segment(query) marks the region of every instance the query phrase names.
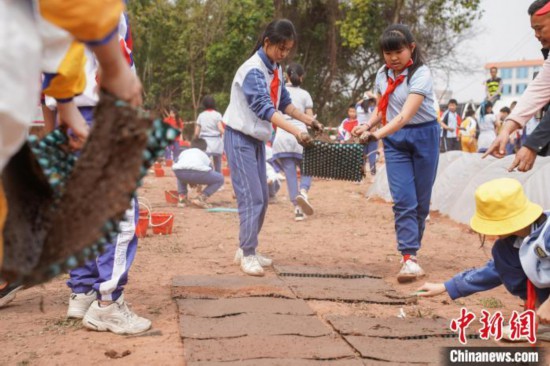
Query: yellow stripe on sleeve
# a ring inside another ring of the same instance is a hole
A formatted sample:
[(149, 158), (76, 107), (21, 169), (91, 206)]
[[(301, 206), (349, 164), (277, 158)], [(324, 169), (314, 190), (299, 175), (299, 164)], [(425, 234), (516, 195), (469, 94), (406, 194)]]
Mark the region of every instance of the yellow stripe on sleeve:
[(124, 8), (123, 0), (39, 0), (41, 14), (45, 19), (58, 26), (66, 30), (79, 40), (85, 42), (101, 42), (113, 32), (117, 28), (120, 16)]
[(56, 74), (47, 87), (42, 91), (47, 95), (59, 99), (64, 99), (71, 98), (82, 93), (86, 85), (85, 65), (86, 61), (83, 44), (77, 41), (73, 41), (58, 69)]

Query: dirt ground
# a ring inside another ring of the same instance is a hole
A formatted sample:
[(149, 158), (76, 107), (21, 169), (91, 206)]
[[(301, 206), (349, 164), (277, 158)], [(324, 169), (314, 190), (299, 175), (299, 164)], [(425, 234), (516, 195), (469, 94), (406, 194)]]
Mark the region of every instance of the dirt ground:
[[(142, 365), (184, 365), (183, 345), (178, 330), (177, 307), (171, 296), (171, 281), (174, 276), (190, 274), (240, 275), (239, 268), (231, 263), (238, 244), (238, 216), (234, 213), (212, 213), (192, 208), (179, 208), (165, 202), (164, 190), (176, 188), (175, 179), (170, 169), (165, 169), (168, 177), (158, 178), (148, 175), (139, 194), (150, 202), (154, 211), (175, 213), (174, 234), (166, 236), (149, 236), (139, 241), (139, 249), (124, 296), (135, 312), (152, 320), (154, 329), (140, 336), (125, 336), (89, 331), (78, 322), (64, 320), (70, 292), (65, 284), (67, 274), (42, 286), (21, 291), (10, 305), (0, 310), (0, 365), (95, 365), (99, 364)], [(260, 239), (260, 250), (273, 258), (276, 263), (288, 265), (308, 265), (322, 267), (346, 266), (365, 269), (380, 276), (396, 290), (405, 293), (413, 292), (422, 282), (404, 285), (398, 284), (395, 277), (399, 269), (399, 257), (396, 248), (391, 205), (377, 200), (367, 200), (365, 194), (369, 185), (315, 179), (309, 197), (316, 210), (315, 215), (302, 222), (295, 222), (284, 184), (278, 195), (278, 202), (270, 205)], [(490, 256), (491, 242), (481, 249), (478, 236), (465, 227), (432, 212), (419, 256), (420, 263), (427, 273), (426, 281), (443, 281), (464, 269), (483, 265)], [(507, 320), (512, 310), (523, 310), (520, 300), (508, 295), (502, 287), (453, 302), (444, 294), (431, 299), (421, 299), (417, 305), (409, 305), (402, 307), (408, 317), (428, 317), (439, 315), (450, 319), (458, 317), (461, 307), (465, 306), (479, 316), (482, 307), (491, 311), (502, 310)], [(400, 311), (400, 307), (362, 303), (354, 304), (325, 301), (308, 301), (319, 317), (330, 315), (362, 315), (372, 317), (396, 317)], [(227, 178), (225, 189), (212, 197), (211, 202), (217, 206), (236, 207), (230, 183)], [(268, 276), (274, 276), (273, 270), (268, 270)], [(113, 359), (114, 354), (125, 357)]]

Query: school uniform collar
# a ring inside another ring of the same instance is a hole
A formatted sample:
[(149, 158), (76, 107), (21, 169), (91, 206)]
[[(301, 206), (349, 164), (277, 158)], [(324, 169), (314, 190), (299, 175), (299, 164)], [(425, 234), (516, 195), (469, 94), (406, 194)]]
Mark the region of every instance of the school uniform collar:
[[(388, 76), (390, 76), (394, 81), (396, 78), (396, 77), (393, 69), (389, 68), (388, 69)], [(402, 76), (407, 76), (408, 74), (409, 69), (407, 66), (399, 75), (399, 76), (404, 75)]]
[(543, 216), (541, 219), (531, 225), (531, 234), (527, 237), (525, 238), (525, 242), (526, 242), (537, 239), (541, 234), (542, 230), (545, 225), (547, 219), (548, 221), (549, 212), (543, 212)]
[(275, 63), (272, 63), (268, 57), (267, 56), (263, 49), (263, 47), (260, 47), (257, 52), (259, 56), (267, 67), (268, 69), (270, 74), (273, 74), (274, 70), (276, 70), (277, 69), (279, 65)]

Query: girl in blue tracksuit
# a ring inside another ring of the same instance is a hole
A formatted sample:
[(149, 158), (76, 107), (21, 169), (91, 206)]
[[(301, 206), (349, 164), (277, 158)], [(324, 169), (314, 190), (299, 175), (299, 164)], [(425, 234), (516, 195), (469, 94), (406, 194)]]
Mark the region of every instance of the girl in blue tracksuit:
[(536, 309), (541, 323), (546, 324), (550, 323), (550, 234), (550, 211), (543, 211), (542, 207), (529, 201), (525, 196), (520, 182), (507, 178), (501, 178), (483, 184), (476, 190), (476, 212), (471, 221), (472, 229), (484, 235), (497, 235), (498, 239), (492, 249), (492, 259), (488, 261), (484, 267), (468, 270), (458, 274), (444, 283), (425, 283), (416, 294), (422, 297), (431, 297), (447, 291), (452, 300), (503, 285), (513, 295), (525, 300), (525, 307), (532, 310)]
[[(429, 209), (432, 187), (435, 179), (439, 156), (439, 136), (440, 132), (433, 100), (433, 82), (430, 70), (424, 63), (422, 55), (409, 28), (401, 24), (395, 24), (386, 28), (380, 40), (380, 44), (386, 64), (377, 72), (375, 84), (377, 91), (380, 96), (378, 104), (368, 123), (355, 128), (353, 132), (356, 136), (361, 135), (362, 142), (369, 142), (383, 139), (388, 180), (391, 193), (394, 203), (393, 207), (398, 250), (402, 253), (402, 267), (397, 277), (399, 282), (408, 282), (425, 274), (417, 262), (416, 255), (421, 246), (421, 242)], [(382, 121), (383, 127), (374, 132), (370, 131), (372, 127)]]
[(258, 244), (258, 235), (262, 227), (268, 203), (268, 193), (266, 173), (265, 142), (270, 140), (273, 129), (272, 124), (289, 132), (304, 146), (313, 142), (310, 135), (286, 120), (283, 113), (317, 130), (322, 130), (322, 125), (311, 116), (304, 113), (294, 106), (284, 84), (283, 74), (280, 64), (294, 47), (297, 38), (293, 23), (286, 19), (281, 19), (270, 22), (256, 44), (250, 58), (239, 67), (232, 83), (230, 101), (224, 116), (227, 127), (224, 137), (224, 144), (230, 170), (232, 183), (237, 199), (240, 223), (239, 241), (240, 247), (235, 254), (235, 262), (241, 266), (242, 271), (250, 275), (260, 276), (264, 274), (262, 266), (271, 265), (272, 261), (256, 252)]
[[(300, 166), (302, 159), (303, 148), (291, 134), (282, 129), (277, 129), (274, 141), (272, 146), (273, 152), (273, 157), (279, 164), (284, 172), (286, 179), (289, 197), (294, 207), (295, 220), (300, 221), (304, 220), (306, 215), (313, 215), (313, 209), (308, 200), (308, 192), (311, 186), (311, 177), (302, 175), (298, 183), (297, 170)], [(301, 111), (313, 117), (313, 102), (309, 93), (300, 87), (302, 83), (305, 72), (303, 68), (300, 64), (293, 63), (287, 67), (287, 79), (291, 82), (286, 87), (292, 100), (294, 105)], [(307, 126), (301, 122), (288, 117), (289, 121), (298, 128), (307, 132)]]

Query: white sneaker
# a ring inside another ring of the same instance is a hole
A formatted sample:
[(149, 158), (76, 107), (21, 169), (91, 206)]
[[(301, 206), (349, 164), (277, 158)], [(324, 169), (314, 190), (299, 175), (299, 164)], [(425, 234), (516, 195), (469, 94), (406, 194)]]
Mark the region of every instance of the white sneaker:
[(93, 289), (87, 293), (82, 293), (78, 294), (74, 293), (71, 293), (66, 318), (72, 318), (81, 319), (83, 318), (93, 302), (97, 299), (97, 294)]
[(264, 276), (264, 271), (256, 255), (253, 255), (249, 256), (244, 256), (241, 261), (240, 267), (243, 272), (249, 275), (256, 276)]
[(124, 301), (122, 295), (116, 302), (104, 307), (100, 307), (99, 303), (96, 299), (88, 310), (83, 319), (83, 325), (87, 328), (97, 331), (110, 331), (116, 334), (137, 334), (147, 331), (151, 326), (151, 321), (145, 318), (138, 316), (132, 312)]
[[(297, 204), (305, 214), (309, 216), (313, 215), (314, 211), (312, 206), (311, 205), (308, 200), (307, 193), (305, 195), (301, 192), (296, 198), (296, 202)], [(304, 191), (306, 190), (301, 190)]]
[(281, 173), (277, 173), (277, 179), (281, 181), (282, 181), (286, 180), (286, 176), (283, 173), (279, 172)]
[[(269, 258), (262, 255), (256, 252), (256, 256), (260, 265), (263, 267), (268, 267), (272, 265), (273, 263), (272, 259)], [(243, 250), (240, 248), (238, 248), (235, 255), (234, 259), (234, 263), (238, 265), (241, 265), (242, 260), (243, 256)]]
[(417, 262), (416, 256), (411, 256), (405, 261), (401, 260), (402, 265), (403, 264), (401, 269), (397, 276), (398, 283), (403, 283), (413, 281), (421, 277), (425, 276), (425, 272), (422, 269)]
[(295, 221), (301, 221), (305, 220), (305, 216), (301, 208), (297, 206), (296, 206), (294, 211), (295, 215)]

